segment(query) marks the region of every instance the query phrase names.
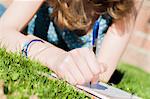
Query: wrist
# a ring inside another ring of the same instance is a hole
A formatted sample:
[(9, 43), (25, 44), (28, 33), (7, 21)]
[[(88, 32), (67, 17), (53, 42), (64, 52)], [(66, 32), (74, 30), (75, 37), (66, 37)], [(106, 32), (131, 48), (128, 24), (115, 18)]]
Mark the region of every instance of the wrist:
[[(47, 67), (54, 71), (56, 71), (57, 66), (56, 68), (56, 66), (59, 64), (61, 64), (68, 52), (65, 51), (61, 49), (55, 47), (54, 49), (54, 47), (48, 50), (47, 51), (47, 56), (45, 57), (46, 59), (45, 58), (47, 65), (45, 66), (49, 66)], [(51, 49), (51, 53), (50, 51)]]
[(66, 54), (67, 52), (50, 44), (49, 44), (38, 42), (39, 43), (35, 43), (32, 47), (29, 52), (29, 56), (33, 59), (40, 61), (41, 63), (49, 68), (54, 71), (55, 64), (58, 62), (65, 52)]

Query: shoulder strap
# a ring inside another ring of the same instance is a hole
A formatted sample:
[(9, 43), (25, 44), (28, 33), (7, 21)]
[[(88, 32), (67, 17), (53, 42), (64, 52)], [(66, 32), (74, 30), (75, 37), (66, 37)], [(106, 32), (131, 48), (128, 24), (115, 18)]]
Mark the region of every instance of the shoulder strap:
[(49, 6), (48, 8), (47, 3), (44, 3), (41, 7), (37, 13), (37, 17), (35, 21), (35, 24), (34, 35), (43, 39), (47, 41), (47, 33), (49, 26), (50, 21), (49, 12), (48, 14), (49, 11), (48, 10)]

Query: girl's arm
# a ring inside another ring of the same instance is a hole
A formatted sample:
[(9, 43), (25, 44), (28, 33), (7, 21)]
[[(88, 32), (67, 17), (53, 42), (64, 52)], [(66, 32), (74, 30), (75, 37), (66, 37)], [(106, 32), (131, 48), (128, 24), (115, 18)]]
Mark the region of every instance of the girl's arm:
[(138, 12), (133, 12), (134, 14), (133, 16), (132, 14), (127, 17), (123, 19), (118, 21), (112, 25), (109, 29), (107, 34), (106, 35), (102, 44), (102, 46), (98, 55), (98, 61), (106, 66), (107, 68), (106, 72), (102, 74), (100, 74), (100, 80), (106, 82), (108, 82), (111, 76), (115, 70), (120, 59), (126, 47), (134, 29), (134, 27), (138, 13), (139, 12), (144, 0), (134, 0), (135, 2), (135, 10)]
[[(38, 60), (46, 66), (55, 72), (59, 76), (63, 78), (66, 78), (67, 81), (73, 84), (83, 84), (91, 81), (102, 72), (99, 66), (96, 58), (92, 52), (91, 53), (89, 49), (77, 49), (69, 52), (65, 52), (65, 51), (52, 45), (52, 44), (45, 42), (46, 43), (37, 42), (30, 46), (30, 48), (28, 52), (28, 56), (32, 59), (34, 59)], [(17, 52), (21, 52), (22, 47), (25, 42), (30, 41), (35, 38), (37, 38), (38, 37), (32, 36), (26, 36), (20, 33), (20, 32), (32, 17), (37, 10), (40, 6), (42, 4), (43, 0), (18, 0), (14, 0), (2, 17), (0, 19), (0, 48), (5, 47), (8, 51)], [(85, 56), (86, 53), (86, 58)]]
[[(21, 52), (23, 44), (26, 42), (31, 41), (31, 40), (36, 38), (37, 40), (37, 37), (28, 35), (29, 36), (26, 36), (20, 33), (20, 32), (26, 25), (32, 17), (36, 12), (40, 6), (44, 1), (45, 0), (14, 0), (8, 8), (2, 17), (0, 17), (0, 48), (1, 48), (5, 47), (7, 51), (16, 52)], [(29, 57), (32, 59), (38, 60), (39, 61), (46, 66), (52, 70), (58, 71), (60, 74), (60, 70), (55, 70), (54, 67), (56, 65), (54, 65), (58, 59), (58, 57), (62, 57), (64, 54), (64, 60), (65, 58), (66, 52), (63, 50), (56, 47), (49, 43), (45, 42), (44, 44), (39, 42), (36, 42), (38, 43), (34, 43), (30, 48), (30, 50), (28, 53)], [(68, 76), (65, 70), (63, 74), (68, 78)], [(75, 81), (69, 79), (68, 81), (75, 83)], [(82, 81), (84, 80), (79, 80)], [(79, 83), (81, 82), (76, 82)], [(41, 50), (43, 51), (40, 51)], [(63, 65), (63, 62), (62, 63)]]
[[(98, 55), (98, 60), (99, 62), (105, 64), (103, 65), (108, 66), (105, 68), (107, 68), (106, 72), (105, 72), (102, 74), (100, 74), (100, 80), (104, 82), (108, 82), (111, 76), (115, 70), (118, 62), (121, 56), (125, 49), (130, 37), (132, 33), (127, 32), (125, 33), (121, 30), (120, 32), (118, 28), (122, 28), (123, 27), (118, 27), (114, 25), (108, 30), (108, 33), (106, 35), (102, 44), (102, 46)], [(118, 22), (117, 24), (122, 26), (121, 21), (120, 23)]]
[[(8, 51), (17, 52), (21, 52), (22, 47), (24, 43), (33, 39), (37, 37), (34, 36), (26, 36), (20, 33), (19, 31), (20, 31), (25, 27), (28, 22), (36, 12), (40, 6), (44, 1), (45, 0), (26, 0), (22, 1), (18, 0), (14, 0), (8, 8), (4, 14), (0, 19), (0, 47), (5, 47)], [(49, 43), (48, 45), (48, 43), (45, 45), (46, 44), (36, 43), (38, 44), (34, 44), (30, 50), (30, 52), (29, 54), (32, 59), (37, 59), (39, 60), (46, 65), (48, 64), (51, 65), (55, 62), (59, 55), (59, 53), (63, 53), (64, 51), (58, 48), (57, 48)], [(38, 54), (39, 49), (44, 48), (45, 46), (49, 46), (49, 48), (47, 48), (44, 53)], [(54, 58), (49, 59), (47, 55), (50, 55)], [(50, 51), (46, 51), (46, 50), (50, 49), (48, 50)], [(46, 57), (41, 57), (44, 56)], [(39, 55), (36, 55), (37, 54)]]
[(21, 31), (27, 24), (36, 12), (40, 6), (44, 1), (45, 0), (14, 0), (9, 7), (2, 17), (0, 19), (0, 24), (4, 27), (2, 28), (10, 29), (14, 29), (18, 31)]

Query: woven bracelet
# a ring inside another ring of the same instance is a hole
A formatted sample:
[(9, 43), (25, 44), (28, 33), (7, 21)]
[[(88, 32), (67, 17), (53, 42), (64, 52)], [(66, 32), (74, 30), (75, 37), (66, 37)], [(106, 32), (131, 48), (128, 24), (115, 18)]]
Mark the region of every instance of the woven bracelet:
[(22, 49), (22, 55), (26, 57), (27, 59), (28, 57), (28, 51), (31, 44), (35, 42), (39, 42), (44, 43), (44, 41), (39, 39), (34, 39), (28, 42), (25, 42)]

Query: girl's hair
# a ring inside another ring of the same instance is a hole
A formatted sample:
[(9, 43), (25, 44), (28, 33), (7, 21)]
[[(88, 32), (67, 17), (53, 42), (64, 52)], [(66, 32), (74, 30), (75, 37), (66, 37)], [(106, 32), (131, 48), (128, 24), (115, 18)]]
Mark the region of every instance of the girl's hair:
[(50, 5), (53, 9), (53, 13), (52, 15), (56, 23), (62, 28), (67, 28), (71, 30), (84, 30), (88, 31), (96, 20), (97, 20), (100, 15), (108, 15), (112, 17), (113, 21), (119, 20), (125, 17), (130, 13), (132, 12), (134, 8), (134, 4), (133, 0), (49, 0), (49, 3)]

